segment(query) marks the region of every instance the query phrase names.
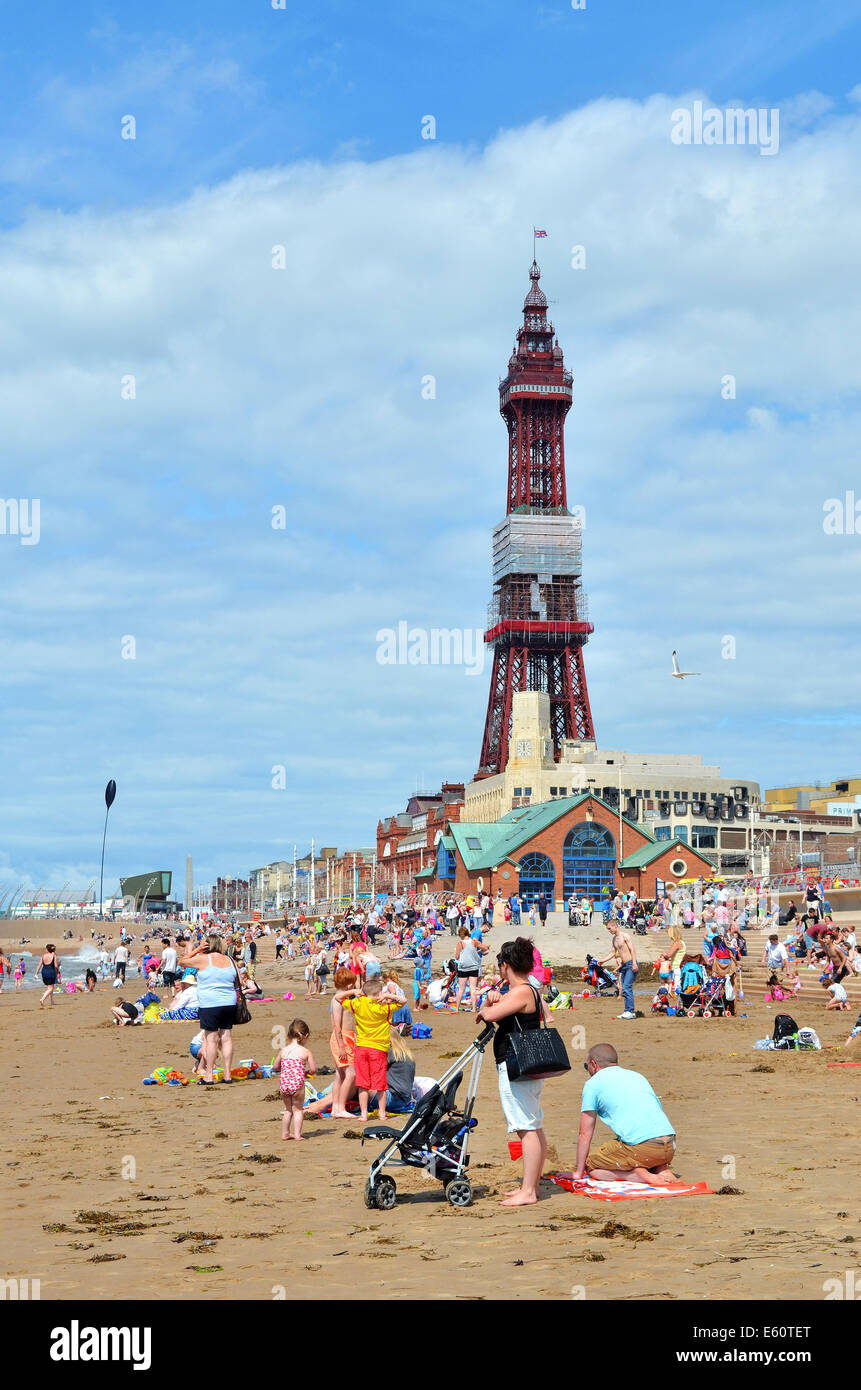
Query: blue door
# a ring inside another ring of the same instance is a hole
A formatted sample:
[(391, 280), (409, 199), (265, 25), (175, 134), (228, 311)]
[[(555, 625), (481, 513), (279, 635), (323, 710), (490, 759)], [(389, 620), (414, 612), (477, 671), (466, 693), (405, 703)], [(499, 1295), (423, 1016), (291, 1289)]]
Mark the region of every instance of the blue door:
[(526, 855), (519, 862), (520, 899), (523, 906), (529, 908), (542, 890), (545, 894), (551, 911), (554, 905), (555, 869), (552, 861), (546, 854), (535, 852)]
[(573, 894), (580, 896), (598, 897), (604, 888), (614, 891), (616, 852), (615, 842), (610, 833), (598, 824), (587, 822), (572, 829), (566, 837), (563, 847), (563, 891), (566, 901)]

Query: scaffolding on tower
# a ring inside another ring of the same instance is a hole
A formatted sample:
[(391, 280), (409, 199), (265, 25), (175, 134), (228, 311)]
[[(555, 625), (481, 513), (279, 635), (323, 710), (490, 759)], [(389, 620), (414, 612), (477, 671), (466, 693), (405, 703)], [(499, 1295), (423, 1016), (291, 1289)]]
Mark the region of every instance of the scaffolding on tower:
[(564, 458), (564, 420), (573, 399), (573, 375), (564, 368), (562, 351), (547, 318), (547, 300), (539, 286), (540, 270), (534, 261), (530, 271), (531, 286), (524, 304), (524, 322), (518, 333), (507, 376), (500, 382), (500, 410), (509, 431), (507, 514), (493, 532), (493, 590), (484, 642), (493, 650), (493, 667), (478, 778), (504, 771), (507, 760), (514, 692), (542, 690), (549, 694), (554, 757), (559, 760), (564, 739), (593, 740), (594, 736), (582, 651), (592, 629), (582, 580), (582, 526), (579, 517), (568, 512)]

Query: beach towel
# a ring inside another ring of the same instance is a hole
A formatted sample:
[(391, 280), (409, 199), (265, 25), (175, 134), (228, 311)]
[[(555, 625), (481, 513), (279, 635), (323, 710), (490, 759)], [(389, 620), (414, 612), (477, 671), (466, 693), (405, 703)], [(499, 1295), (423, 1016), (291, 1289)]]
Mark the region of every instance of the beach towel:
[(622, 1181), (616, 1182), (603, 1182), (585, 1178), (578, 1180), (570, 1173), (556, 1173), (548, 1175), (549, 1180), (573, 1193), (602, 1201), (616, 1201), (689, 1195), (714, 1195), (714, 1191), (704, 1182), (689, 1184), (679, 1182), (663, 1187), (653, 1187), (643, 1183)]

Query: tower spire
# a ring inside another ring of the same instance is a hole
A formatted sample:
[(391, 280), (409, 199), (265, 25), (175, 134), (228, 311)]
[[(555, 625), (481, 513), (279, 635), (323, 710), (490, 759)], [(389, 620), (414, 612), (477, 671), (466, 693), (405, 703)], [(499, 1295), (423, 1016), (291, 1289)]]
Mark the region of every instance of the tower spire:
[(593, 629), (586, 616), (586, 601), (582, 586), (580, 526), (567, 510), (563, 425), (573, 400), (573, 376), (565, 367), (562, 351), (547, 313), (547, 299), (540, 285), (541, 270), (534, 258), (529, 272), (530, 284), (506, 377), (500, 383), (500, 411), (507, 426), (509, 441), (506, 517), (493, 531), (493, 594), (484, 641), (493, 648), (494, 658), (479, 777), (501, 772), (507, 763), (513, 692), (529, 690), (546, 691), (550, 696), (554, 758), (560, 760), (563, 739), (593, 740), (594, 732), (581, 650)]

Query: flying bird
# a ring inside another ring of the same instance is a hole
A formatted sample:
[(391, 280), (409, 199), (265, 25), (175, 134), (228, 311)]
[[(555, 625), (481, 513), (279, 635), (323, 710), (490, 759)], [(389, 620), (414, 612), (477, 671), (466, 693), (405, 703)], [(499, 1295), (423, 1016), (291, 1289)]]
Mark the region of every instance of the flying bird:
[(686, 677), (699, 675), (702, 673), (683, 671), (680, 670), (676, 651), (674, 650), (672, 654), (672, 659), (673, 669), (672, 674), (674, 678), (684, 679)]

